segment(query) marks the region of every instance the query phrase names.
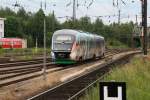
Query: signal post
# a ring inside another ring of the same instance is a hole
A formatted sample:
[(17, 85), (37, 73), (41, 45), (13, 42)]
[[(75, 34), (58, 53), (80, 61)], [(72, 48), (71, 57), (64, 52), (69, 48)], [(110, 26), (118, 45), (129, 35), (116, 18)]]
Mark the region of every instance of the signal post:
[(147, 0), (141, 0), (142, 4), (142, 27), (143, 37), (142, 35), (143, 41), (143, 49), (144, 55), (147, 55)]

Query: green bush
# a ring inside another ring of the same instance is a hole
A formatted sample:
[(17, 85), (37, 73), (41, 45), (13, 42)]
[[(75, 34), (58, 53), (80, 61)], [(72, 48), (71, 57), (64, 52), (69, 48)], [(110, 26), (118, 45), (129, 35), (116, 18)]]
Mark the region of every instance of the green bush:
[(115, 39), (107, 39), (106, 43), (107, 47), (112, 48), (128, 48), (128, 46)]

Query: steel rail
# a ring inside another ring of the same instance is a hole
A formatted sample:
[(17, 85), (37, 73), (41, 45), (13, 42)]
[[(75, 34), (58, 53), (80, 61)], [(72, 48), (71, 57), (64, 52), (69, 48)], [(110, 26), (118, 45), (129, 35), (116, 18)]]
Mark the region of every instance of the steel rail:
[[(23, 75), (27, 75), (31, 73), (35, 73), (41, 71), (42, 67), (41, 68), (42, 64), (41, 65), (42, 61), (41, 59), (37, 59), (36, 61), (34, 60), (24, 61), (14, 62), (2, 64), (0, 64), (0, 75), (3, 75), (3, 77), (0, 77), (0, 79), (1, 81), (10, 79), (16, 77), (22, 76)], [(10, 82), (1, 83), (3, 84), (0, 83), (0, 87), (8, 85), (13, 84), (16, 82), (24, 81), (24, 80), (40, 76), (41, 74), (40, 75), (36, 75), (36, 76), (33, 75), (32, 77), (20, 79), (15, 81), (12, 80), (12, 82), (8, 81)], [(122, 52), (122, 50), (117, 50), (117, 53), (116, 50), (113, 49), (111, 50), (112, 49), (106, 51), (107, 54), (105, 58), (107, 58), (109, 55), (109, 57), (114, 55), (114, 54)], [(71, 67), (77, 66), (83, 64), (87, 63), (85, 62), (77, 64), (76, 64)], [(47, 66), (49, 66), (53, 65), (53, 63), (47, 63)], [(48, 67), (48, 69), (56, 67), (57, 66), (52, 66), (54, 67)], [(8, 75), (10, 74), (12, 74), (10, 73), (16, 73), (12, 75)], [(39, 63), (41, 64), (38, 64)], [(25, 66), (22, 66), (23, 65)]]

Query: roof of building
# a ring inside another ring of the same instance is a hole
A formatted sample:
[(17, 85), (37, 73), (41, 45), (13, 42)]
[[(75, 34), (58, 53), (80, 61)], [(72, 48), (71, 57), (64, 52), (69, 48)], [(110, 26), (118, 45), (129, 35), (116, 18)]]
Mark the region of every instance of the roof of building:
[(0, 20), (6, 20), (6, 18), (0, 18)]
[(0, 38), (0, 41), (22, 41), (22, 39), (20, 38)]

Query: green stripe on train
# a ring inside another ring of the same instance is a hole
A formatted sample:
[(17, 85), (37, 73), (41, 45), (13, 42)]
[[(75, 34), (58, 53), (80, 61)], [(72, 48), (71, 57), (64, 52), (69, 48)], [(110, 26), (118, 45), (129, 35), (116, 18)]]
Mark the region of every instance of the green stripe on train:
[(68, 59), (56, 59), (55, 62), (57, 64), (72, 64), (77, 63), (75, 61)]

